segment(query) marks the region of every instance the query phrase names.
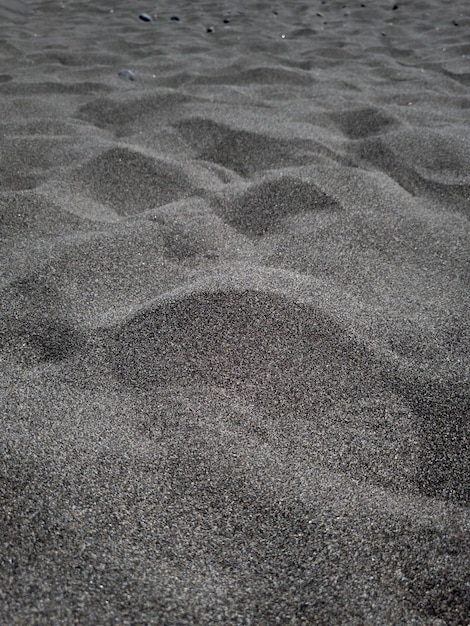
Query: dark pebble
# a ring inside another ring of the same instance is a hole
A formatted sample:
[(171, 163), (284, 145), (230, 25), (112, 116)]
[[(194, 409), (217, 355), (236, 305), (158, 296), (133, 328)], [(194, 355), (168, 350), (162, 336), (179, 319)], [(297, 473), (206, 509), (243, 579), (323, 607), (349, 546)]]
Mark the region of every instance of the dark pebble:
[(224, 18), (223, 21), (224, 24), (226, 24), (230, 23), (230, 19), (226, 18)]
[(142, 13), (139, 15), (139, 19), (145, 22), (154, 22), (154, 20), (152, 16), (146, 13)]
[(396, 3), (394, 6), (393, 4), (392, 10), (397, 10), (399, 7), (398, 3), (397, 5)]
[(122, 69), (118, 71), (118, 76), (124, 80), (128, 80), (133, 81), (135, 80), (135, 76), (133, 72), (129, 69)]
[(381, 32), (381, 36), (384, 37), (386, 37), (386, 33), (385, 32)]
[(180, 18), (178, 16), (174, 15), (175, 16), (171, 16), (170, 19), (172, 21), (180, 21)]
[(459, 26), (459, 24), (455, 19), (453, 22), (454, 27), (455, 26)]
[(211, 26), (207, 28), (207, 33), (213, 33), (215, 29), (213, 29), (215, 28)]

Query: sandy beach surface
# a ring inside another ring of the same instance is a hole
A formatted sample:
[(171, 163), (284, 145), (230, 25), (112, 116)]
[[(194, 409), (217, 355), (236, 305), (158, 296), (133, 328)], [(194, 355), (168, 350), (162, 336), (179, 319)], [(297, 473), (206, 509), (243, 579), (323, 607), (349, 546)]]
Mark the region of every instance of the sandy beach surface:
[(6, 625), (366, 625), (469, 626), (470, 620), (469, 248), (470, 244), (470, 7), (468, 0), (320, 0), (192, 2), (185, 0), (1, 0), (0, 5), (0, 533), (0, 623)]

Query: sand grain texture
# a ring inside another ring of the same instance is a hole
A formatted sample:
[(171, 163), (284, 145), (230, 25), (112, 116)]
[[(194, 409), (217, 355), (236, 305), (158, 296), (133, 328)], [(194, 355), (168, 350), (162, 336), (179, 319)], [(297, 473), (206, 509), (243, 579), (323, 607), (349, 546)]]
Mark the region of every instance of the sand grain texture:
[[(163, 2), (51, 0), (6, 0), (0, 5), (0, 161), (1, 313), (0, 562), (0, 623), (16, 625), (370, 624), (465, 625), (470, 624), (469, 405), (470, 12), (467, 1), (343, 2)], [(153, 23), (139, 19), (139, 13), (157, 14)]]

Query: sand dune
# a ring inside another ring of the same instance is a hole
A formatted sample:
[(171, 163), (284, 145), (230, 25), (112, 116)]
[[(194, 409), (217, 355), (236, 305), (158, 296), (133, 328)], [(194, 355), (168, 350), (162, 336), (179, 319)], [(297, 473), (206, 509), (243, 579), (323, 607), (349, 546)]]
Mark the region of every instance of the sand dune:
[(470, 188), (468, 7), (466, 1), (377, 3), (328, 0), (314, 2), (158, 3), (7, 0), (0, 5), (0, 178), (1, 294), (0, 345), (2, 374), (0, 620), (4, 624), (378, 624), (467, 625), (470, 619), (469, 414), (469, 226)]

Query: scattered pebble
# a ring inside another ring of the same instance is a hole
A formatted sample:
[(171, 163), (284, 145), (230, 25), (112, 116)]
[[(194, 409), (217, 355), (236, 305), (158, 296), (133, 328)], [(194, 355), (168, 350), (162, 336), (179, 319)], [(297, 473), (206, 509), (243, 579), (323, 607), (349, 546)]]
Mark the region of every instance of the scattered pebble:
[(224, 24), (226, 24), (230, 23), (230, 19), (228, 18), (224, 18), (223, 21)]
[(207, 28), (207, 33), (213, 33), (215, 31), (214, 27), (210, 26), (208, 27)]
[(133, 81), (135, 80), (135, 74), (129, 69), (122, 69), (118, 71), (118, 76), (124, 80), (128, 80)]
[(154, 22), (154, 20), (152, 16), (146, 13), (142, 13), (139, 15), (139, 19), (145, 22)]
[(179, 16), (174, 15), (170, 17), (170, 20), (173, 21), (180, 21), (180, 20)]
[(396, 10), (400, 7), (399, 6), (398, 4), (394, 4), (392, 8), (392, 10)]

